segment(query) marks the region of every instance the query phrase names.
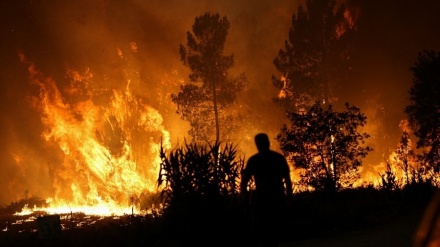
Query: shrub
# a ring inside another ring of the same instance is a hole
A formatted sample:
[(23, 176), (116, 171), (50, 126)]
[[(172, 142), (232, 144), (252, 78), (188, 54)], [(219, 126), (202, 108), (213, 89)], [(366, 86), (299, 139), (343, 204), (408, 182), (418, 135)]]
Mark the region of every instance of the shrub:
[(219, 222), (214, 225), (222, 225), (221, 222), (226, 223), (232, 220), (231, 217), (237, 215), (239, 187), (239, 177), (244, 165), (244, 160), (237, 157), (237, 149), (235, 145), (229, 143), (225, 144), (219, 143), (210, 144), (186, 143), (182, 146), (174, 149), (167, 155), (162, 146), (160, 152), (161, 163), (158, 183), (164, 207), (164, 217), (169, 219), (170, 224), (183, 234), (188, 235), (184, 228), (191, 229), (191, 232), (196, 232), (195, 228), (204, 231), (216, 232), (208, 226), (213, 226), (212, 222)]

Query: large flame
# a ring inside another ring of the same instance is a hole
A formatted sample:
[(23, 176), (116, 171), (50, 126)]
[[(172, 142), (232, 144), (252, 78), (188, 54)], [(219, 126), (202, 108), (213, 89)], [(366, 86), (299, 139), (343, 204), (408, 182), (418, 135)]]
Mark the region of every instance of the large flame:
[(100, 89), (94, 88), (89, 84), (93, 79), (93, 74), (88, 70), (82, 74), (72, 70), (67, 73), (70, 79), (70, 86), (60, 91), (55, 81), (38, 70), (34, 64), (26, 61), (24, 55), (20, 55), (21, 60), (29, 64), (28, 68), (31, 83), (39, 88), (39, 97), (34, 97), (33, 104), (41, 113), (41, 120), (45, 128), (42, 136), (48, 144), (56, 146), (58, 158), (61, 162), (50, 167), (53, 177), (55, 192), (52, 198), (48, 198), (50, 207), (43, 209), (50, 213), (58, 213), (83, 212), (87, 214), (104, 215), (119, 215), (140, 211), (139, 197), (144, 193), (155, 191), (160, 159), (158, 155), (160, 142), (166, 147), (170, 146), (168, 131), (163, 126), (162, 117), (158, 111), (148, 105), (141, 99), (133, 94), (130, 88), (130, 79), (127, 80), (125, 89)]

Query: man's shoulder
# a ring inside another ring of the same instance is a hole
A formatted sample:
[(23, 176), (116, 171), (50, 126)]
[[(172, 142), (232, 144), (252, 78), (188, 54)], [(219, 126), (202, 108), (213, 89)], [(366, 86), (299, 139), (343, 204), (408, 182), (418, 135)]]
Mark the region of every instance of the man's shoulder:
[(276, 151), (272, 150), (269, 151), (271, 151), (271, 155), (274, 156), (281, 158), (285, 158), (284, 155), (283, 155), (280, 153)]
[(271, 159), (273, 159), (280, 160), (278, 159), (285, 160), (285, 156), (278, 152), (273, 150), (269, 150), (269, 152), (263, 154), (259, 153), (257, 153), (253, 155), (248, 159), (248, 163), (258, 162), (260, 160), (264, 160), (268, 158)]
[(287, 162), (286, 157), (282, 154), (278, 152), (274, 151), (271, 150), (271, 155), (273, 160), (278, 163), (281, 164), (287, 164)]
[(248, 162), (251, 162), (259, 159), (260, 155), (257, 153), (249, 157)]

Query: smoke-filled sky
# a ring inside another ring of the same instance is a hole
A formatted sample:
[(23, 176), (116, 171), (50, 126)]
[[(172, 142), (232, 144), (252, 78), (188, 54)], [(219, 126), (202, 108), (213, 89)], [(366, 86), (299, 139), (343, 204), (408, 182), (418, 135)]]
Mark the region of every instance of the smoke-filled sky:
[[(42, 140), (43, 127), (40, 114), (32, 105), (32, 99), (38, 96), (39, 90), (29, 82), (28, 64), (33, 63), (38, 70), (55, 81), (60, 89), (67, 87), (72, 80), (66, 75), (70, 69), (82, 73), (88, 70), (93, 74), (92, 88), (125, 88), (129, 79), (133, 92), (162, 114), (164, 127), (170, 132), (172, 141), (182, 140), (188, 126), (178, 118), (168, 96), (177, 91), (179, 83), (188, 81), (188, 69), (182, 65), (178, 49), (180, 44), (186, 44), (186, 32), (190, 30), (196, 16), (209, 12), (227, 16), (231, 24), (226, 43), (226, 52), (235, 54), (235, 67), (229, 74), (245, 73), (249, 80), (249, 88), (242, 96), (246, 111), (257, 120), (238, 142), (247, 143), (255, 132), (263, 131), (274, 137), (284, 121), (283, 113), (273, 105), (272, 100), (277, 94), (271, 82), (272, 74), (279, 76), (272, 62), (288, 36), (292, 15), (298, 8), (299, 0), (250, 0), (246, 1), (226, 0), (197, 1), (193, 0), (93, 0), (66, 1), (46, 0), (0, 1), (0, 86), (0, 131), (1, 135), (0, 164), (0, 206), (21, 198), (27, 193), (37, 196), (49, 196), (52, 184), (49, 167), (53, 161), (51, 148)], [(405, 117), (403, 110), (408, 101), (407, 91), (411, 85), (412, 76), (409, 69), (415, 62), (418, 53), (424, 50), (440, 50), (440, 1), (434, 0), (419, 1), (413, 0), (360, 0), (347, 2), (356, 12), (356, 53), (352, 74), (353, 80), (339, 100), (358, 106), (367, 114), (372, 146), (375, 150), (364, 163), (373, 166), (383, 161), (396, 146), (400, 138), (401, 130), (398, 125)], [(256, 151), (252, 146), (245, 147), (247, 156)], [(20, 62), (19, 54), (23, 54), (27, 62)], [(274, 149), (278, 145), (273, 141)]]

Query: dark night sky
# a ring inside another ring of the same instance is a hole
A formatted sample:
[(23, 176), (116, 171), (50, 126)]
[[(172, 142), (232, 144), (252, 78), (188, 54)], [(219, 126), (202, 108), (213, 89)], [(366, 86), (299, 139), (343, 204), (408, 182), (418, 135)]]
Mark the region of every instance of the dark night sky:
[[(55, 80), (61, 88), (67, 84), (66, 73), (68, 67), (82, 72), (88, 68), (95, 74), (95, 87), (121, 88), (126, 86), (126, 82), (105, 80), (105, 78), (121, 78), (119, 71), (129, 69), (139, 71), (141, 82), (133, 85), (136, 92), (163, 115), (165, 127), (170, 131), (172, 140), (178, 139), (183, 125), (170, 106), (163, 103), (169, 93), (160, 89), (174, 89), (183, 80), (187, 81), (188, 71), (181, 63), (178, 48), (180, 43), (185, 43), (186, 31), (190, 30), (195, 17), (206, 12), (217, 12), (228, 17), (232, 25), (226, 43), (226, 51), (234, 53), (236, 66), (231, 74), (245, 72), (250, 82), (248, 92), (242, 96), (249, 113), (259, 119), (241, 141), (246, 144), (256, 131), (264, 131), (274, 136), (284, 121), (283, 114), (274, 107), (271, 100), (277, 93), (271, 83), (271, 76), (278, 73), (272, 63), (287, 37), (292, 15), (297, 8), (299, 1), (275, 0), (251, 0), (247, 1), (225, 0), (202, 1), (154, 0), (149, 1), (137, 0), (58, 1), (52, 0), (0, 1), (0, 86), (0, 108), (2, 112), (0, 119), (1, 146), (0, 155), (0, 189), (0, 205), (21, 198), (25, 190), (36, 196), (49, 196), (51, 184), (45, 166), (51, 162), (51, 152), (43, 143), (41, 135), (43, 129), (39, 114), (30, 106), (29, 97), (39, 93), (29, 84), (27, 68), (18, 58), (19, 51), (41, 71)], [(399, 124), (405, 117), (403, 110), (408, 101), (407, 92), (411, 84), (411, 74), (409, 68), (415, 63), (418, 53), (424, 50), (440, 50), (440, 1), (434, 0), (419, 1), (415, 0), (360, 0), (350, 2), (359, 7), (356, 29), (357, 53), (353, 58), (352, 83), (345, 88), (345, 94), (339, 98), (360, 107), (368, 116), (367, 130), (372, 134), (371, 144), (375, 150), (365, 161), (366, 170), (372, 169), (386, 158), (399, 141), (401, 132)], [(117, 50), (129, 50), (130, 42), (135, 42), (138, 47), (138, 54), (123, 65), (118, 59)], [(172, 86), (166, 87), (162, 86), (163, 80), (171, 82)], [(247, 152), (255, 152), (254, 147), (245, 147)]]

